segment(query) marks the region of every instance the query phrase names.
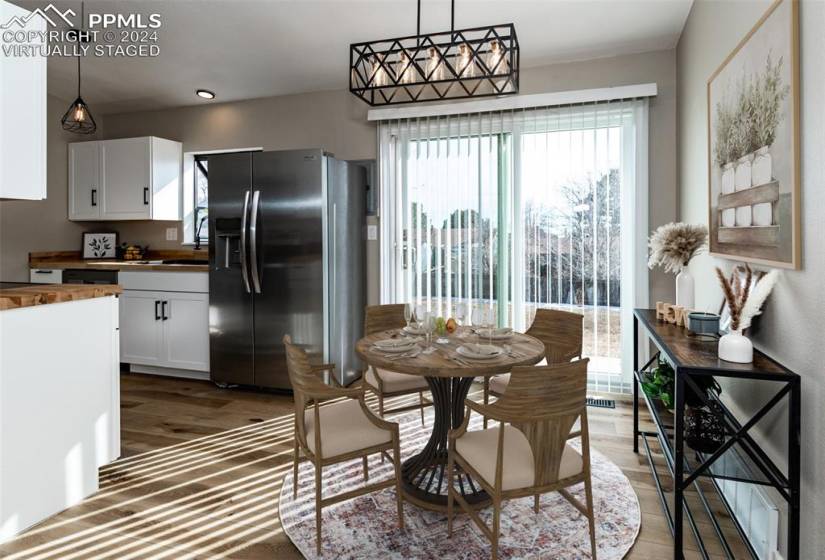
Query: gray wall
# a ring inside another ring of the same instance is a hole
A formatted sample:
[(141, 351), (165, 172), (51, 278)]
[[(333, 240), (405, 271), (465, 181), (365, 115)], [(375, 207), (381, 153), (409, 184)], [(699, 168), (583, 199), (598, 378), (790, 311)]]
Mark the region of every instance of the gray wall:
[[(825, 513), (825, 487), (822, 483), (825, 463), (825, 438), (821, 429), (825, 422), (825, 372), (821, 352), (825, 338), (825, 300), (820, 289), (825, 275), (824, 227), (825, 189), (823, 183), (823, 164), (825, 119), (822, 92), (825, 81), (822, 54), (825, 50), (825, 4), (820, 1), (803, 1), (800, 6), (802, 194), (802, 270), (785, 271), (770, 299), (753, 339), (756, 346), (802, 375), (803, 408), (802, 427), (802, 559), (825, 558), (825, 535), (821, 529)], [(700, 1), (695, 3), (677, 49), (678, 64), (679, 188), (680, 220), (707, 224), (707, 114), (706, 83), (711, 74), (764, 13), (772, 0), (746, 2)], [(690, 269), (696, 279), (697, 308), (718, 308), (723, 297), (712, 272), (715, 265), (729, 271), (734, 262), (702, 255), (692, 261)], [(762, 389), (763, 383), (726, 384), (725, 393), (731, 405), (746, 413), (770, 397), (772, 388)], [(762, 441), (777, 458), (783, 453), (787, 439), (786, 424), (779, 414), (762, 420), (758, 426)]]
[[(367, 106), (346, 91), (333, 91), (157, 111), (128, 114), (106, 115), (105, 138), (154, 135), (181, 141), (184, 151), (208, 150), (259, 146), (270, 150), (320, 146), (345, 159), (372, 159), (377, 157), (375, 125), (366, 121)], [(520, 83), (525, 94), (657, 82), (660, 94), (650, 103), (650, 214), (653, 227), (676, 218), (676, 52), (672, 50), (523, 69)], [(124, 240), (148, 244), (156, 248), (172, 248), (179, 243), (164, 241), (165, 229), (170, 223), (114, 223)], [(658, 271), (651, 273), (652, 300), (672, 298), (674, 282)], [(370, 301), (377, 303), (378, 243), (369, 243)]]
[[(105, 115), (99, 136), (105, 138), (151, 135), (182, 141), (184, 152), (261, 146), (269, 150), (308, 147), (322, 147), (343, 159), (372, 159), (377, 156), (375, 124), (366, 122), (367, 106), (347, 91), (339, 90), (226, 103), (206, 103), (201, 106), (147, 112)], [(655, 82), (659, 85), (659, 95), (650, 102), (650, 207), (651, 227), (675, 220), (677, 207), (676, 170), (676, 51), (670, 50), (523, 69), (521, 77), (522, 91), (527, 94)], [(43, 203), (0, 203), (4, 219), (2, 260), (5, 270), (0, 279), (19, 280), (27, 278), (26, 257), (29, 251), (78, 249), (80, 232), (95, 228), (110, 228), (119, 232), (121, 240), (148, 245), (156, 249), (180, 247), (180, 241), (169, 242), (164, 239), (166, 227), (179, 227), (178, 240), (183, 239), (179, 224), (168, 222), (69, 223), (66, 218), (66, 142), (83, 138), (66, 136), (59, 128), (59, 113), (65, 103), (50, 98), (50, 123), (57, 123), (49, 130), (49, 199)], [(673, 280), (657, 271), (651, 273), (652, 300), (673, 298)], [(377, 302), (378, 274), (378, 243), (372, 242), (368, 246), (370, 301)]]
[[(67, 144), (83, 137), (63, 131), (60, 120), (71, 102), (48, 95), (47, 106), (47, 199), (42, 201), (32, 201), (12, 200), (0, 201), (0, 281), (28, 281), (28, 253), (36, 251), (80, 250), (82, 232), (91, 229), (89, 225), (68, 221), (67, 169), (68, 161)], [(98, 124), (102, 120), (95, 115)], [(96, 136), (84, 137), (93, 140)]]

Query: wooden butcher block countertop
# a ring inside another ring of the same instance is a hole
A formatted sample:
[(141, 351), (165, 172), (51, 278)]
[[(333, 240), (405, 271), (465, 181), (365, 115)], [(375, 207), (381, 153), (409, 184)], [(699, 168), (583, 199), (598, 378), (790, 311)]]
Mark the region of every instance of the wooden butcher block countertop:
[(119, 285), (67, 284), (44, 284), (40, 285), (32, 285), (4, 288), (0, 287), (0, 310), (14, 309), (33, 306), (110, 296), (122, 293), (122, 289)]
[(29, 254), (29, 264), (31, 269), (89, 269), (127, 271), (165, 271), (188, 272), (208, 272), (209, 268), (207, 264), (164, 264), (156, 261), (176, 259), (208, 260), (208, 251), (182, 251), (149, 251), (144, 261), (127, 261), (111, 259), (101, 260), (86, 260), (82, 259), (79, 251), (38, 252)]

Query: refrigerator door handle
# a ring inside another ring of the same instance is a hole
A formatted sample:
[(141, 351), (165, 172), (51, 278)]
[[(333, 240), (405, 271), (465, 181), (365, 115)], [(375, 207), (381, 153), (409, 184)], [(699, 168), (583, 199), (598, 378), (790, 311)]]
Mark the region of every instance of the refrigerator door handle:
[[(332, 208), (332, 214), (331, 235), (328, 237), (331, 242), (331, 253), (332, 257), (330, 278), (332, 287), (338, 284), (337, 273), (337, 203), (333, 203)], [(337, 325), (339, 320), (338, 315), (337, 295), (335, 289), (330, 290), (331, 307), (330, 312), (332, 325)], [(335, 377), (335, 370), (326, 372), (324, 382), (329, 383), (329, 376)], [(344, 373), (341, 369), (341, 378), (339, 382), (343, 383), (344, 377)], [(344, 344), (339, 335), (339, 340), (335, 340), (340, 344)], [(331, 341), (334, 338), (330, 336)]]
[(247, 221), (249, 202), (250, 191), (245, 191), (242, 215), (241, 230), (241, 238), (239, 243), (242, 273), (245, 288), (247, 293), (251, 292), (249, 280), (247, 257), (247, 250), (246, 246), (247, 240)]
[(250, 248), (251, 272), (253, 284), (256, 293), (261, 294), (261, 280), (258, 268), (257, 241), (257, 229), (260, 201), (260, 190), (255, 190), (253, 196), (252, 203), (250, 229)]

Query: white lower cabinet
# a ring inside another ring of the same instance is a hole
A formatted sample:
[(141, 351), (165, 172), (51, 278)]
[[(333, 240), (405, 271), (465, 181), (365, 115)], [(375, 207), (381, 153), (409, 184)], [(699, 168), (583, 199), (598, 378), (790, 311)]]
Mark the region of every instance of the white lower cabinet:
[(208, 293), (197, 293), (131, 290), (125, 289), (120, 297), (120, 315), (121, 319), (120, 334), (121, 361), (129, 364), (205, 372), (209, 372)]
[(165, 318), (162, 322), (164, 329), (164, 365), (185, 369), (201, 371), (209, 371), (209, 334), (208, 330), (209, 316), (208, 295), (195, 293), (168, 293), (162, 311)]
[(160, 292), (136, 291), (124, 290), (120, 297), (120, 316), (122, 320), (120, 327), (120, 353), (122, 362), (146, 365), (160, 365), (163, 360), (164, 332), (164, 325), (160, 314), (161, 302), (167, 294)]

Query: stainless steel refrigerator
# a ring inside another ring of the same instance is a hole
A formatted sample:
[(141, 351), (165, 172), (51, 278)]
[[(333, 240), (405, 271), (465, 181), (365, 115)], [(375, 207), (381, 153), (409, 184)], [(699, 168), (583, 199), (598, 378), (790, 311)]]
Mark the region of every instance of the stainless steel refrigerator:
[(220, 384), (234, 384), (283, 389), (290, 389), (282, 337), (287, 333), (318, 362), (335, 362), (337, 379), (345, 384), (359, 377), (362, 366), (353, 349), (362, 332), (365, 300), (365, 249), (362, 234), (365, 217), (366, 171), (362, 166), (337, 160), (320, 150), (296, 150), (288, 151), (231, 153), (208, 156), (209, 209), (210, 365), (211, 379)]

